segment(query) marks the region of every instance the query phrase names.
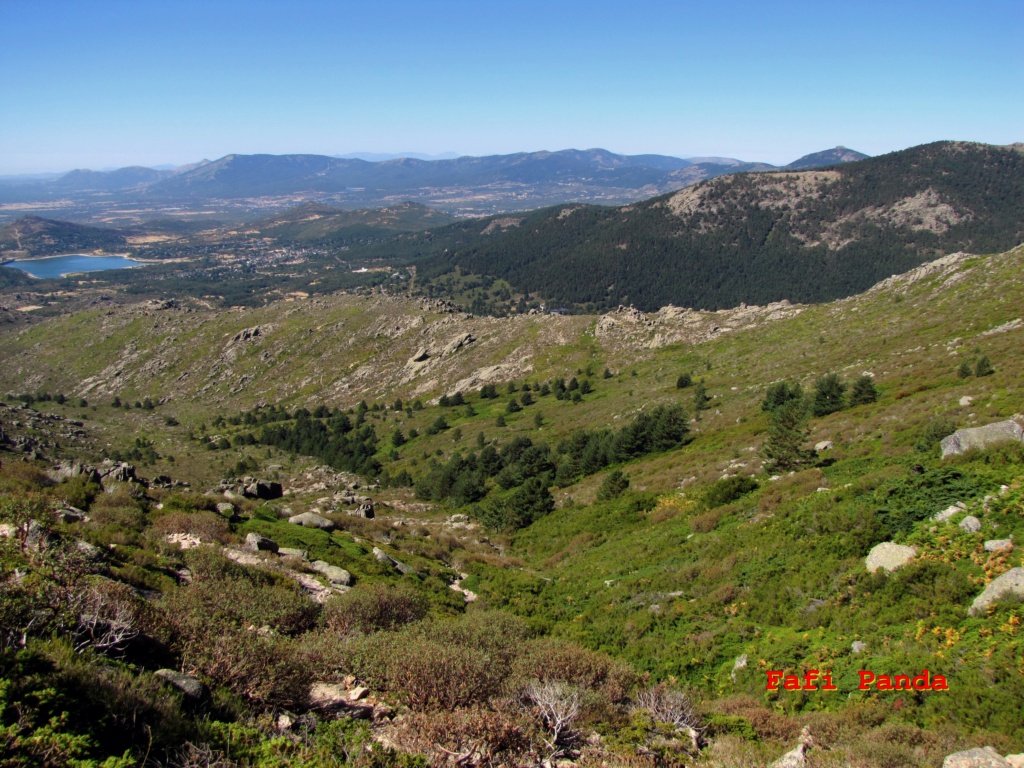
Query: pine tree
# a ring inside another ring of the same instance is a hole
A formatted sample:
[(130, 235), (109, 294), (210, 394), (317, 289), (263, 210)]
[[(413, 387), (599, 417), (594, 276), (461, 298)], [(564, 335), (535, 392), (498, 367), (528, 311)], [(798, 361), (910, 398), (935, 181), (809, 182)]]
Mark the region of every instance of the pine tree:
[(871, 403), (877, 401), (878, 396), (878, 392), (872, 377), (867, 375), (862, 375), (855, 381), (851, 390), (850, 401), (851, 406)]
[(987, 356), (983, 356), (978, 359), (975, 369), (975, 376), (980, 378), (986, 376), (991, 375), (995, 372)]
[(610, 500), (618, 497), (628, 489), (630, 483), (629, 477), (620, 470), (616, 469), (606, 476), (599, 489), (596, 497), (598, 501)]
[(968, 378), (974, 374), (971, 367), (967, 361), (962, 361), (959, 366), (957, 371), (957, 375), (959, 379), (964, 379)]
[(809, 433), (807, 426), (807, 409), (802, 401), (792, 400), (772, 411), (771, 422), (761, 453), (765, 460), (766, 469), (773, 471), (794, 469), (810, 461), (811, 452), (803, 447)]
[(708, 409), (711, 398), (707, 393), (704, 381), (702, 379), (696, 383), (693, 394), (693, 401), (694, 411), (699, 415), (700, 411)]
[(845, 397), (846, 385), (842, 383), (837, 373), (829, 373), (820, 377), (816, 381), (812, 408), (812, 412), (815, 417), (821, 417), (841, 410), (846, 406)]

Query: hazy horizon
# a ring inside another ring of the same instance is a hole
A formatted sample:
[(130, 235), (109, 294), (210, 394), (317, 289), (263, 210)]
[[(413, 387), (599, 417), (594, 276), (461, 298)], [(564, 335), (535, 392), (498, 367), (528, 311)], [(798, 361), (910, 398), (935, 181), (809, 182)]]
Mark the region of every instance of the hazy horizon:
[(104, 0), (84, 4), (57, 1), (0, 4), (6, 44), (0, 50), (0, 94), (5, 112), (0, 125), (0, 175), (192, 163), (231, 154), (401, 154), (408, 147), (421, 154), (489, 155), (598, 146), (617, 153), (733, 157), (779, 164), (840, 144), (872, 156), (944, 138), (1005, 145), (1023, 139), (1024, 105), (1019, 84), (1024, 62), (1018, 35), (1024, 27), (1024, 5), (1011, 0), (980, 0), (968, 13), (950, 0), (828, 5), (807, 0), (772, 4), (743, 0), (715, 4), (650, 2), (627, 9), (607, 0), (545, 4), (531, 0), (492, 5), (463, 0), (348, 2), (262, 0), (157, 4)]

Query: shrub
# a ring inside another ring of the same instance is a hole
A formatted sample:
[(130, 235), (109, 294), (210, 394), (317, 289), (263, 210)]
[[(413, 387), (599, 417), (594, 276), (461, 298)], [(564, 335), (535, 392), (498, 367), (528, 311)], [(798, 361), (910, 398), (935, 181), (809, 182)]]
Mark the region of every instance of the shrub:
[(350, 640), (347, 649), (350, 669), (373, 685), (394, 693), (415, 711), (446, 710), (483, 704), (500, 692), (507, 670), (496, 665), (481, 650), (438, 641), (407, 629), (399, 632), (373, 635)]
[(404, 740), (409, 748), (435, 755), (431, 765), (523, 765), (519, 757), (530, 751), (534, 725), (521, 713), (488, 710), (480, 707), (472, 707), (447, 711), (414, 714), (402, 726), (408, 734)]
[(705, 490), (702, 500), (705, 506), (710, 509), (728, 504), (757, 489), (759, 484), (752, 478), (743, 476), (724, 478), (714, 482)]
[(597, 492), (596, 500), (601, 501), (611, 500), (618, 497), (628, 489), (630, 482), (629, 477), (620, 470), (614, 470), (605, 477), (605, 478)]
[(355, 631), (367, 633), (385, 630), (394, 630), (426, 617), (429, 605), (425, 596), (408, 585), (391, 586), (378, 583), (366, 587), (356, 588), (345, 594), (331, 598), (324, 606), (322, 617), (323, 623), (332, 630), (344, 634), (350, 634)]
[(977, 361), (975, 369), (975, 376), (980, 378), (986, 376), (991, 375), (995, 372), (987, 356), (982, 356)]
[(914, 444), (917, 450), (923, 452), (933, 452), (937, 447), (942, 439), (956, 431), (957, 427), (956, 423), (951, 419), (947, 417), (939, 417), (932, 420), (925, 428)]
[[(680, 389), (684, 389), (690, 387), (693, 382), (691, 373), (687, 372), (679, 376), (676, 382), (676, 388)], [(610, 378), (607, 375), (606, 378)]]

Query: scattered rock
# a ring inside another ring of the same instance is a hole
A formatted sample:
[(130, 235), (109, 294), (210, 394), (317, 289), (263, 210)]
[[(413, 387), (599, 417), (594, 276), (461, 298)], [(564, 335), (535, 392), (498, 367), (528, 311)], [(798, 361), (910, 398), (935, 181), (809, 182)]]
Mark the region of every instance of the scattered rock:
[(353, 689), (349, 692), (349, 701), (357, 701), (365, 697), (369, 693), (369, 689), (364, 686), (360, 686)]
[(181, 533), (173, 533), (166, 536), (167, 543), (177, 544), (181, 550), (186, 550), (198, 547), (202, 544), (198, 536), (193, 534)]
[(735, 659), (733, 668), (731, 672), (731, 678), (734, 683), (736, 680), (736, 675), (738, 671), (746, 668), (748, 663), (748, 654), (745, 653), (740, 655)]
[(88, 559), (93, 560), (99, 559), (102, 554), (102, 550), (98, 547), (90, 543), (83, 540), (77, 540), (75, 543), (76, 548), (82, 555)]
[(207, 688), (198, 678), (170, 669), (164, 669), (155, 670), (154, 675), (162, 679), (168, 683), (182, 691), (189, 699), (196, 701), (202, 701), (208, 694)]
[(216, 505), (216, 509), (220, 515), (230, 518), (235, 516), (235, 507), (233, 504), (226, 502), (221, 502)]
[(351, 585), (351, 574), (346, 570), (337, 566), (334, 566), (321, 560), (310, 562), (310, 568), (323, 575), (333, 584), (339, 584), (345, 586)]
[(815, 451), (819, 452), (832, 449), (834, 445), (833, 441), (829, 440), (825, 440), (817, 443), (814, 447)]
[(4, 524), (0, 524), (0, 538), (16, 538), (18, 530), (16, 526), (12, 524), (2, 523)]
[(351, 516), (359, 517), (367, 519), (373, 519), (375, 516), (375, 510), (372, 502), (364, 502), (358, 506), (355, 510), (348, 511), (347, 513)]
[(971, 533), (976, 533), (980, 531), (982, 527), (980, 520), (976, 517), (969, 515), (962, 520), (959, 524), (959, 527), (966, 532)]
[(805, 726), (800, 735), (797, 746), (770, 764), (770, 768), (801, 768), (806, 765), (806, 759), (805, 754), (807, 750), (814, 746), (814, 741), (809, 732), (808, 728)]
[(1024, 429), (1014, 419), (973, 428), (960, 429), (941, 440), (942, 458), (949, 456), (962, 454), (973, 448), (983, 449), (1010, 441), (1024, 441)]
[(990, 746), (982, 748), (975, 748), (952, 754), (946, 757), (943, 763), (943, 768), (1010, 768), (1011, 764)]
[(246, 548), (255, 551), (260, 551), (279, 552), (278, 544), (274, 541), (257, 533), (252, 532), (247, 534), (245, 544)]
[(278, 554), (283, 557), (295, 557), (304, 560), (308, 560), (308, 551), (303, 549), (279, 547)]
[(1004, 597), (1013, 595), (1024, 596), (1024, 567), (1016, 567), (1003, 574), (991, 582), (981, 594), (976, 597), (969, 610), (970, 615), (979, 615), (985, 612), (990, 604)]
[(73, 523), (84, 522), (89, 519), (85, 512), (83, 510), (70, 506), (67, 506), (57, 511), (60, 516), (63, 523)]
[(442, 356), (450, 355), (467, 345), (474, 342), (476, 338), (470, 333), (466, 332), (458, 335), (450, 340), (445, 346), (442, 352)]
[(962, 407), (969, 407), (973, 402), (974, 398), (970, 396), (965, 395), (959, 399), (959, 405)]
[(962, 502), (958, 502), (933, 516), (932, 520), (936, 522), (944, 522), (960, 512), (966, 509), (966, 505)]
[(35, 520), (30, 520), (25, 527), (24, 548), (36, 551), (46, 548), (51, 540), (50, 532), (41, 525)]
[(312, 685), (309, 692), (309, 698), (311, 706), (324, 710), (343, 710), (344, 714), (356, 719), (372, 719), (374, 714), (374, 707), (368, 706), (350, 705), (349, 692), (343, 685), (338, 684), (317, 682)]
[(874, 572), (881, 568), (888, 572), (891, 572), (914, 559), (916, 551), (913, 547), (900, 545), (890, 542), (884, 542), (873, 547), (866, 558), (865, 564), (868, 572)]
[(322, 530), (331, 531), (336, 527), (332, 521), (326, 518), (311, 512), (307, 512), (287, 518), (288, 522), (294, 524), (310, 528), (317, 528)]
[(851, 650), (853, 654), (859, 654), (867, 650), (867, 644), (862, 641), (853, 641), (851, 645)]
[(984, 549), (988, 552), (995, 552), (1005, 550), (1013, 549), (1013, 541), (1011, 537), (1010, 539), (990, 540), (984, 542)]

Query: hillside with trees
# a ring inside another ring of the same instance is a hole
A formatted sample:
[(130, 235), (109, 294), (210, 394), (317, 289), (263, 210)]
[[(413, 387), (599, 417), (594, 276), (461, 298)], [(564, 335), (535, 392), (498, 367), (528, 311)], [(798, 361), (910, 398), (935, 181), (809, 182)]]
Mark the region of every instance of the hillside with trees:
[(468, 222), (396, 240), (388, 252), (415, 262), (424, 280), (436, 279), (453, 271), (507, 281), (513, 292), (541, 296), (551, 304), (602, 310), (629, 303), (648, 312), (669, 304), (710, 309), (775, 301), (816, 302), (852, 295), (885, 278), (952, 251), (991, 252), (1024, 242), (1024, 154), (1011, 148), (966, 143), (940, 142), (818, 171), (729, 175), (665, 196), (621, 208), (566, 206), (516, 216)]

